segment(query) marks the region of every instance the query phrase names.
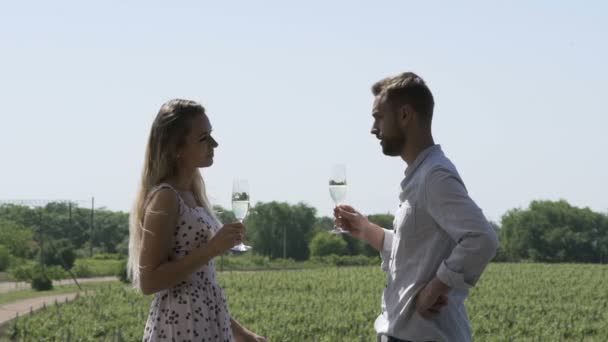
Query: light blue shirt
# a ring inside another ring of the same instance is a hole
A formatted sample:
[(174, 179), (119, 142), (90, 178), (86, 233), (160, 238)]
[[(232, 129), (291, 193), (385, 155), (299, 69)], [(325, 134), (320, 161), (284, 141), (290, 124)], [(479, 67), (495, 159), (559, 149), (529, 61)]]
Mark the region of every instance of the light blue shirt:
[[(383, 294), (381, 315), (375, 320), (376, 332), (411, 341), (448, 341), (452, 342), (471, 341), (471, 332), (464, 304), (469, 289), (475, 285), (489, 261), (494, 257), (498, 244), (497, 236), (480, 209), (469, 196), (462, 180), (455, 167), (442, 151), (438, 144), (424, 150), (405, 171), (405, 178), (401, 183), (400, 204), (395, 215), (394, 230), (385, 230), (382, 257), (382, 268), (387, 274), (387, 285)], [(436, 276), (451, 288), (448, 298), (448, 304), (435, 316), (429, 320), (423, 318), (415, 311), (415, 296)]]

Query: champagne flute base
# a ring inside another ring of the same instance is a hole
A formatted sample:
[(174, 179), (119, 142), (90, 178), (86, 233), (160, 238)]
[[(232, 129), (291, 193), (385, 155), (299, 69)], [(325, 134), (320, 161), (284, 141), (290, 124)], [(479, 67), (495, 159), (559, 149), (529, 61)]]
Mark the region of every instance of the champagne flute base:
[(329, 233), (334, 234), (349, 234), (349, 232), (338, 227), (334, 227), (334, 229), (330, 230)]
[(253, 246), (246, 245), (242, 243), (238, 245), (237, 245), (232, 248), (231, 247), (231, 251), (236, 252), (246, 252), (253, 248), (251, 247)]

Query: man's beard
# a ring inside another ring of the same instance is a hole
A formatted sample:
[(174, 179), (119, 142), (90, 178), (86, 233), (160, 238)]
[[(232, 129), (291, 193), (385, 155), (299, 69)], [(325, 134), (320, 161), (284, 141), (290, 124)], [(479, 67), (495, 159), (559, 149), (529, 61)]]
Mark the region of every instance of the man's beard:
[(405, 145), (406, 140), (404, 135), (397, 135), (389, 137), (382, 137), (382, 149), (384, 154), (390, 156), (399, 156), (402, 152)]

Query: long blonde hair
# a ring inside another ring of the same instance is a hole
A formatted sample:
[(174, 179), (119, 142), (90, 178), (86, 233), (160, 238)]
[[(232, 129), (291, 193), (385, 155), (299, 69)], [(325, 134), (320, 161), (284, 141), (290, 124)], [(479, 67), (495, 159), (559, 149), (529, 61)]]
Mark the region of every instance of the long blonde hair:
[[(198, 115), (206, 115), (203, 106), (196, 102), (182, 99), (172, 99), (162, 105), (152, 125), (146, 149), (145, 157), (140, 184), (129, 219), (129, 253), (127, 265), (127, 273), (134, 287), (139, 288), (141, 266), (139, 262), (142, 246), (142, 240), (144, 231), (143, 222), (144, 215), (150, 192), (158, 185), (176, 174), (177, 170), (177, 150), (184, 142), (184, 138), (189, 132), (192, 119)], [(193, 181), (191, 190), (198, 205), (203, 206), (213, 218), (218, 221), (208, 200), (204, 181), (198, 169)]]

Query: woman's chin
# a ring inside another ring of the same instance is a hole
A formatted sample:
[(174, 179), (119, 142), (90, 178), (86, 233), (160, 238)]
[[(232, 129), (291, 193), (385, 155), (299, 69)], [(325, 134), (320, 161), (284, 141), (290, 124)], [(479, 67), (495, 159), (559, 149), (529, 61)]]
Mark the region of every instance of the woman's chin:
[(212, 158), (210, 159), (209, 159), (203, 162), (199, 165), (199, 168), (203, 168), (212, 166), (214, 162), (213, 158)]

